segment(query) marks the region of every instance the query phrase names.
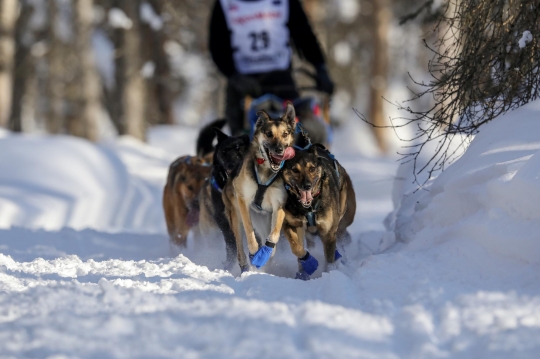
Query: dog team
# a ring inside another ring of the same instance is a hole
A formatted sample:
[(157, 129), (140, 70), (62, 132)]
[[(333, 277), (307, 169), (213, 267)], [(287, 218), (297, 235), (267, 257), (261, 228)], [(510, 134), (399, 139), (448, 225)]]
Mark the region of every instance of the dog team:
[[(318, 267), (318, 262), (306, 248), (306, 242), (311, 248), (315, 235), (322, 241), (327, 271), (342, 257), (335, 244), (351, 241), (346, 228), (353, 223), (356, 210), (356, 199), (351, 180), (346, 171), (322, 144), (311, 144), (308, 133), (298, 125), (293, 105), (288, 101), (284, 116), (272, 118), (264, 111), (259, 111), (252, 141), (247, 135), (228, 136), (219, 129), (225, 125), (225, 120), (218, 120), (202, 129), (197, 142), (197, 157), (185, 156), (179, 158), (171, 164), (163, 194), (163, 205), (167, 227), (172, 243), (186, 247), (188, 232), (196, 227), (201, 233), (216, 229), (222, 233), (226, 247), (226, 266), (230, 268), (237, 259), (242, 273), (250, 270), (250, 265), (259, 268), (263, 267), (273, 255), (281, 234), (288, 240), (292, 252), (298, 259), (297, 279), (308, 280)], [(244, 249), (244, 233), (246, 239), (248, 254)], [(212, 144), (217, 136), (217, 145)]]

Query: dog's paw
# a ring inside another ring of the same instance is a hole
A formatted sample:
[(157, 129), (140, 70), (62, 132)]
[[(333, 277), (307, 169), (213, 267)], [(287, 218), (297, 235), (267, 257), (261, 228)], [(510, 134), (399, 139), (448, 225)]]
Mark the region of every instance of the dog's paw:
[(336, 248), (335, 255), (335, 261), (336, 263), (340, 263), (344, 265), (347, 263), (346, 257), (342, 255), (341, 254)]
[(251, 255), (250, 253), (250, 258), (251, 264), (258, 268), (258, 269), (262, 267), (267, 263), (271, 256), (274, 248), (267, 245), (263, 245), (255, 254)]
[(310, 279), (310, 275), (308, 274), (304, 271), (298, 271), (296, 274), (295, 279), (298, 279), (306, 281)]
[(309, 275), (313, 274), (317, 269), (318, 267), (318, 262), (308, 251), (307, 253), (303, 258), (299, 258), (298, 260), (302, 267), (305, 272)]
[(242, 274), (248, 272), (249, 272), (250, 268), (250, 266), (248, 265), (243, 265), (245, 266), (240, 266), (241, 275)]

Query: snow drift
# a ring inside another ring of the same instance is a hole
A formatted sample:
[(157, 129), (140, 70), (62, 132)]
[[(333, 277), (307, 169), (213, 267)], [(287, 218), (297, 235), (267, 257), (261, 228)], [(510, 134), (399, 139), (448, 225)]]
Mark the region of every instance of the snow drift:
[[(96, 146), (87, 141), (67, 136), (44, 136), (6, 135), (0, 141), (0, 193), (0, 228), (8, 228), (13, 225), (33, 228), (58, 229), (66, 226), (78, 229), (91, 228), (106, 230), (133, 230), (149, 232), (163, 231), (164, 226), (160, 212), (161, 205), (156, 193), (128, 169), (129, 158), (121, 159), (134, 152), (139, 151), (137, 158), (141, 158), (140, 148), (146, 146), (134, 139), (126, 138), (108, 145)], [(154, 149), (158, 154), (145, 152), (145, 155), (161, 159), (161, 164), (166, 165), (173, 157)], [(159, 170), (159, 175), (163, 176), (163, 166)], [(145, 166), (144, 171), (153, 170)]]
[(466, 152), (458, 161), (430, 183), (427, 189), (405, 195), (396, 213), (395, 230), (398, 240), (411, 243), (408, 248), (424, 248), (457, 238), (479, 244), (488, 250), (498, 255), (536, 265), (540, 264), (540, 167), (540, 127), (538, 120), (540, 113), (540, 102), (534, 102), (497, 119), (485, 126)]

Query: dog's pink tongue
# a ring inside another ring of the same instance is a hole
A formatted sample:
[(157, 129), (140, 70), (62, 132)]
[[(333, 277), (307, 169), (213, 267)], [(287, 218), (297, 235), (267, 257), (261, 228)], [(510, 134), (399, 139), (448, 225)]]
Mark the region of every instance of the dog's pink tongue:
[(301, 200), (303, 203), (307, 203), (311, 201), (313, 199), (311, 191), (300, 191), (301, 196)]
[(294, 148), (290, 147), (288, 147), (285, 151), (283, 156), (283, 160), (287, 160), (291, 159), (295, 156), (295, 152)]
[(281, 156), (278, 156), (272, 155), (272, 158), (276, 161), (283, 161), (288, 160), (294, 157), (295, 156), (295, 152), (294, 148), (290, 147), (289, 147), (283, 152), (285, 153)]

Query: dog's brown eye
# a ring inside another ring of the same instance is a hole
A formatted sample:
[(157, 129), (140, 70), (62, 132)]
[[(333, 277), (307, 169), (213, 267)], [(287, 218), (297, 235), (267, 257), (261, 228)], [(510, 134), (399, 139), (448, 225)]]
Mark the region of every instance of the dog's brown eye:
[(294, 168), (292, 169), (293, 173), (297, 173), (296, 174), (300, 173), (300, 170), (298, 168)]
[(282, 136), (284, 137), (282, 138), (286, 138), (288, 136), (288, 132), (284, 132)]
[(193, 189), (195, 188), (191, 185), (187, 186), (187, 188), (191, 191), (195, 190)]
[(180, 176), (179, 180), (183, 182), (183, 180), (184, 182), (186, 178), (184, 177), (186, 176)]
[(266, 136), (269, 138), (273, 138), (273, 132), (270, 132), (270, 131), (266, 133)]
[(310, 167), (309, 170), (310, 173), (313, 173), (315, 171), (315, 167)]

